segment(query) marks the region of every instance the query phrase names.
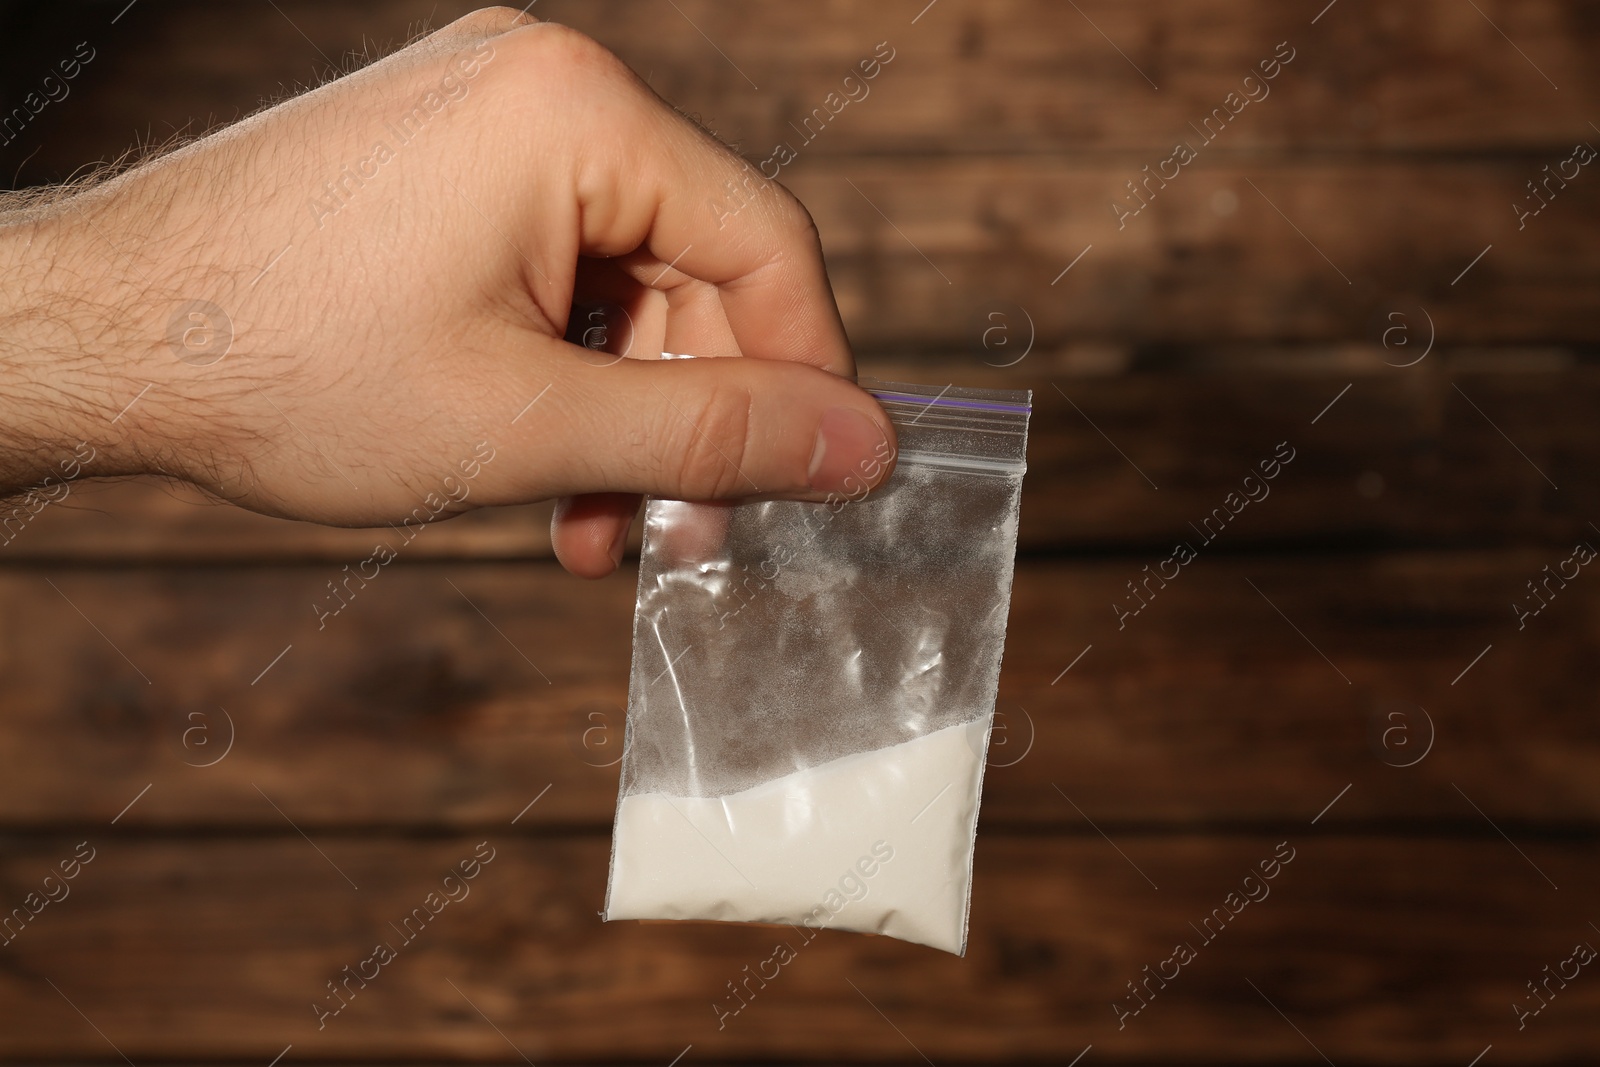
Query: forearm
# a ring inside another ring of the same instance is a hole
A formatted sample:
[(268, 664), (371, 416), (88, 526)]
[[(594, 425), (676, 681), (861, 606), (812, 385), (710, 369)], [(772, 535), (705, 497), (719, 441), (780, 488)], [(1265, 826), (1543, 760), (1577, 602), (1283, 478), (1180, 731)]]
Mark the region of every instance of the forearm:
[[(0, 495), (73, 477), (135, 473), (144, 469), (143, 448), (121, 408), (139, 392), (130, 375), (129, 339), (137, 314), (129, 304), (130, 288), (120, 276), (111, 252), (97, 256), (81, 239), (90, 232), (87, 216), (62, 205), (22, 207), (0, 201), (0, 402)], [(119, 390), (128, 393), (118, 404)]]
[[(576, 32), (500, 8), (470, 15), (380, 62), (85, 190), (24, 212), (0, 199), (0, 493), (68, 475), (73, 460), (94, 477), (159, 471), (261, 512), (325, 523), (374, 526), (404, 520), (487, 439), (507, 455), (475, 484), (471, 507), (591, 495), (600, 500), (560, 552), (586, 574), (608, 573), (641, 492), (692, 500), (784, 495), (820, 498), (894, 436), (886, 414), (852, 382), (853, 359), (830, 289), (815, 227), (797, 200), (775, 189), (725, 218), (705, 209), (706, 197), (748, 172), (748, 165), (673, 111), (615, 56)], [(673, 361), (617, 357), (599, 366), (562, 335), (574, 303), (614, 303), (631, 323), (623, 357), (671, 349), (732, 358)]]

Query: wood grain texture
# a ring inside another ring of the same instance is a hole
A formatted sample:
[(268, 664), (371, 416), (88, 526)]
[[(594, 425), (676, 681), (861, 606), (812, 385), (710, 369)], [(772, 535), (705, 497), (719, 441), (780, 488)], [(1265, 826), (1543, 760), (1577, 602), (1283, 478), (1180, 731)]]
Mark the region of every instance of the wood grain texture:
[[(356, 563), (370, 555), (377, 540), (398, 544), (403, 537), (390, 527), (343, 529), (265, 516), (219, 502), (188, 485), (150, 479), (84, 480), (63, 500), (24, 522), (26, 497), (14, 499), (0, 509), (0, 564), (43, 561), (139, 564), (191, 564), (308, 561)], [(552, 504), (548, 503), (471, 512), (427, 527), (405, 546), (408, 560), (451, 558), (515, 560), (551, 558), (549, 527)], [(17, 507), (23, 510), (8, 526), (5, 522)]]
[[(1596, 342), (1600, 297), (1586, 236), (1600, 227), (1600, 181), (1581, 175), (1523, 229), (1513, 206), (1592, 129), (1565, 101), (1578, 100), (1590, 67), (1577, 59), (1598, 29), (1580, 5), (1545, 2), (1502, 12), (1506, 25), (1574, 61), (1550, 66), (1578, 92), (1556, 93), (1470, 6), (1437, 1), (1387, 13), (1353, 1), (1326, 19), (1322, 83), (1291, 64), (1280, 76), (1283, 92), (1247, 109), (1209, 144), (1187, 126), (1215, 108), (1258, 54), (1268, 55), (1286, 17), (1263, 1), (1247, 5), (1101, 5), (1105, 32), (1174, 53), (1153, 69), (1177, 79), (1163, 92), (1120, 84), (1131, 68), (1072, 8), (1034, 4), (977, 15), (935, 7), (924, 21), (993, 20), (972, 39), (1017, 35), (1035, 58), (1025, 63), (1002, 55), (984, 77), (960, 78), (960, 32), (950, 28), (920, 63), (945, 94), (979, 95), (966, 127), (1008, 135), (989, 115), (1078, 114), (1128, 138), (1100, 150), (1091, 130), (1066, 129), (1024, 153), (1002, 153), (980, 133), (970, 149), (919, 155), (857, 117), (947, 145), (963, 145), (962, 111), (885, 68), (880, 93), (841, 113), (780, 175), (816, 215), (847, 324), (859, 346), (905, 352), (960, 347), (998, 304), (1026, 307), (1044, 344), (1085, 340), (1198, 345), (1219, 340), (1375, 340), (1387, 312), (1422, 302), (1450, 343)], [(152, 8), (144, 44), (107, 42), (101, 68), (90, 65), (79, 93), (41, 116), (35, 147), (57, 153), (57, 171), (120, 151), (132, 130), (182, 129), (199, 116), (239, 114), (367, 39), (380, 40), (427, 13), (423, 4), (371, 19), (367, 5), (262, 9), (250, 16), (262, 37), (242, 32), (235, 9)], [(800, 105), (779, 103), (781, 79), (764, 92), (722, 84), (737, 75), (683, 16), (666, 5), (587, 13), (599, 28), (624, 27), (665, 52), (664, 69), (689, 70), (703, 102), (756, 98), (780, 114), (722, 125), (758, 162), (770, 154), (771, 126)], [(802, 40), (828, 51), (825, 80), (794, 89), (794, 100), (820, 99), (880, 30), (854, 40), (844, 9), (719, 9), (699, 12), (734, 52), (747, 39), (774, 53)], [(1480, 144), (1419, 153), (1404, 147), (1425, 134), (1362, 135), (1353, 146), (1315, 146), (1320, 132), (1352, 125), (1325, 112), (1353, 111), (1370, 119), (1415, 113), (1417, 128), (1492, 130), (1483, 107), (1461, 107), (1456, 98), (1489, 101), (1506, 129)], [(1132, 219), (1118, 216), (1141, 202), (1127, 187), (1170, 156), (1179, 137), (1200, 152), (1172, 181), (1140, 186), (1151, 203)], [(1400, 55), (1379, 59), (1345, 43), (1377, 27)], [(1037, 97), (1052, 94), (1050, 107), (1030, 107), (1013, 77), (1037, 69)], [(719, 218), (734, 202), (707, 189), (706, 217)], [(1100, 58), (1048, 57), (1063, 41)], [(91, 130), (110, 113), (119, 127), (94, 142)], [(238, 55), (278, 57), (254, 71)], [(1459, 284), (1452, 284), (1487, 246), (1495, 247)], [(900, 114), (896, 93), (928, 115)], [(1067, 278), (1060, 274), (1088, 246), (1094, 246)], [(1081, 93), (1058, 92), (1063, 77)], [(842, 135), (860, 129), (854, 150)]]
[[(975, 331), (973, 351), (961, 360), (868, 359), (863, 369), (884, 378), (1034, 390), (1035, 398), (1020, 536), (1023, 553), (1164, 550), (1216, 507), (1283, 440), (1300, 454), (1277, 486), (1280, 502), (1255, 510), (1229, 531), (1224, 550), (1564, 545), (1600, 515), (1600, 492), (1590, 475), (1592, 447), (1583, 430), (1600, 406), (1600, 371), (1559, 352), (1523, 350), (1498, 355), (1438, 350), (1413, 368), (1385, 366), (1421, 356), (1428, 329), (1417, 311), (1412, 346), (1339, 348), (1196, 354), (1188, 358), (1232, 368), (1226, 373), (1117, 374), (1140, 359), (1130, 347), (1039, 349), (1007, 369), (986, 366), (1022, 354), (1027, 327), (1014, 308), (1000, 313), (1011, 338), (986, 350)], [(394, 529), (339, 530), (269, 518), (206, 501), (190, 489), (155, 483), (83, 483), (65, 500), (24, 523), (0, 507), (0, 567), (34, 562), (128, 564), (303, 562), (358, 563), (380, 542), (400, 545)], [(404, 561), (549, 559), (548, 505), (477, 512), (429, 527), (402, 549)], [(1085, 377), (1090, 358), (1101, 360), (1101, 376)]]
[[(1017, 577), (982, 812), (968, 959), (873, 937), (737, 925), (599, 923), (628, 677), (634, 572), (583, 584), (549, 561), (548, 505), (479, 513), (428, 529), (322, 627), (312, 604), (393, 530), (330, 530), (249, 515), (156, 483), (87, 484), (21, 527), (0, 525), (0, 919), (84, 840), (98, 849), (64, 898), (0, 941), (0, 1059), (9, 1062), (624, 1062), (1569, 1064), (1600, 1060), (1600, 978), (1579, 976), (1521, 1029), (1512, 1006), (1595, 929), (1600, 611), (1585, 570), (1521, 625), (1513, 605), (1581, 539), (1600, 546), (1596, 443), (1600, 182), (1591, 166), (1522, 230), (1513, 209), (1530, 179), (1590, 141), (1600, 14), (1585, 0), (1183, 0), (957, 0), (808, 4), (541, 0), (534, 11), (589, 32), (627, 59), (654, 89), (759, 163), (781, 139), (799, 148), (782, 175), (817, 217), (841, 307), (866, 373), (1036, 392)], [(0, 172), (49, 181), (141, 141), (227, 122), (477, 5), (456, 0), (276, 0), (271, 5), (144, 0), (109, 23), (124, 4), (34, 5), (0, 30), (0, 99), (8, 108), (81, 39), (98, 57), (0, 157)], [(474, 885), (321, 1031), (313, 1005), (484, 839), (499, 851)], [(1163, 160), (1283, 40), (1296, 59), (1136, 215), (1126, 183)], [(1211, 944), (1193, 929), (1283, 840), (1297, 859)], [(1196, 529), (1282, 441), (1297, 458), (1209, 544)], [(796, 129), (882, 40), (896, 58), (813, 138)], [(1112, 1005), (1183, 940), (1199, 957), (1122, 1028)], [(799, 956), (721, 1027), (714, 1007), (784, 940)], [(1177, 578), (1129, 595), (1181, 539), (1199, 547)]]
[[(1398, 5), (1347, 0), (1312, 26), (1319, 4), (1193, 0), (1182, 5), (1085, 0), (1075, 8), (1045, 0), (937, 4), (912, 23), (924, 3), (740, 4), (699, 0), (671, 6), (618, 0), (593, 4), (545, 0), (535, 10), (595, 36), (632, 65), (660, 94), (760, 160), (801, 123), (880, 42), (889, 42), (895, 58), (806, 150), (821, 155), (1105, 153), (1168, 149), (1287, 41), (1295, 57), (1228, 136), (1226, 151), (1243, 153), (1529, 153), (1590, 138), (1583, 103), (1597, 88), (1590, 56), (1600, 31), (1589, 5), (1573, 0), (1529, 0), (1471, 5), (1435, 0)], [(80, 16), (76, 33), (95, 42), (100, 54), (83, 77), (73, 114), (44, 112), (34, 133), (5, 150), (19, 161), (40, 144), (31, 173), (48, 173), (123, 150), (135, 135), (227, 121), (358, 56), (392, 48), (426, 25), (439, 26), (477, 6), (472, 3), (282, 0), (276, 5), (219, 6), (191, 1), (142, 4), (112, 28), (98, 9)]]
[(1247, 164), (1201, 158), (1121, 225), (1111, 205), (1122, 196), (1142, 165), (1084, 160), (815, 161), (786, 180), (818, 220), (842, 312), (856, 343), (870, 349), (935, 350), (974, 328), (988, 310), (1017, 305), (1027, 309), (1044, 344), (1086, 339), (1153, 344), (1207, 344), (1216, 340), (1307, 341), (1379, 339), (1385, 314), (1422, 303), (1448, 343), (1589, 342), (1596, 336), (1596, 291), (1586, 237), (1600, 222), (1600, 183), (1572, 188), (1520, 231), (1512, 206), (1531, 170), (1525, 161), (1453, 162), (1437, 165), (1394, 160)]
[[(1092, 1042), (1097, 1062), (1190, 1063), (1196, 1049), (1228, 1049), (1228, 1063), (1322, 1063), (1308, 1039), (1334, 1062), (1466, 1063), (1492, 1041), (1497, 1063), (1574, 1063), (1600, 1054), (1591, 1016), (1600, 1004), (1600, 984), (1578, 977), (1519, 1033), (1511, 1005), (1531, 1001), (1523, 984), (1570, 955), (1575, 942), (1597, 940), (1581, 897), (1597, 873), (1592, 842), (1525, 843), (1526, 854), (1562, 888), (1556, 892), (1502, 839), (1353, 838), (1320, 834), (1304, 823), (1280, 834), (1228, 838), (1122, 837), (1119, 852), (1097, 835), (1046, 838), (979, 835), (968, 958), (888, 940), (826, 931), (805, 944), (790, 927), (599, 923), (608, 852), (606, 840), (516, 836), (505, 824), (477, 835), (416, 841), (317, 837), (319, 852), (293, 833), (269, 840), (148, 841), (104, 825), (77, 835), (7, 842), (0, 883), (8, 907), (85, 838), (97, 852), (63, 901), (50, 905), (0, 954), (0, 1056), (18, 1060), (117, 1060), (202, 1059), (266, 1063), (292, 1042), (295, 1060), (669, 1061), (693, 1043), (687, 1062), (961, 1062), (1067, 1062)], [(392, 927), (484, 840), (496, 851), (461, 902), (449, 905), (407, 945)], [(320, 1033), (312, 1003), (329, 994), (326, 984), (389, 940), (399, 953)], [(1294, 858), (1208, 945), (1194, 930), (1283, 841)], [(1198, 957), (1119, 1031), (1112, 1001), (1132, 1001), (1125, 984), (1171, 955), (1177, 942), (1191, 942)], [(712, 1002), (732, 1003), (727, 985), (772, 956), (777, 942), (793, 942), (795, 957), (720, 1030)]]
[(1600, 28), (1584, 4), (1539, 2), (1484, 7), (1560, 87), (1559, 93), (1477, 11), (1441, 0), (1396, 6), (1358, 0), (1310, 25), (1321, 4), (1201, 1), (1177, 4), (1094, 1), (1071, 6), (1040, 0), (1004, 0), (986, 4), (939, 4), (911, 23), (926, 3), (773, 7), (708, 3), (679, 5), (762, 89), (757, 93), (674, 13), (630, 3), (553, 5), (551, 16), (592, 33), (652, 78), (659, 92), (752, 149), (795, 136), (790, 125), (810, 113), (856, 61), (886, 40), (897, 56), (875, 81), (874, 95), (847, 107), (814, 146), (827, 154), (1002, 154), (1059, 151), (1106, 153), (1162, 147), (1210, 112), (1285, 41), (1293, 55), (1252, 116), (1246, 107), (1232, 150), (1248, 153), (1524, 151), (1584, 138), (1587, 116), (1578, 102), (1595, 82), (1584, 50)]
[[(612, 815), (627, 688), (633, 572), (590, 586), (550, 565), (410, 566), (394, 564), (319, 631), (313, 609), (331, 567), (161, 572), (48, 571), (0, 576), (4, 693), (0, 698), (0, 811), (7, 826), (107, 820), (152, 784), (122, 823), (134, 827), (213, 828), (437, 828), (488, 825), (511, 817), (549, 786), (524, 823), (605, 831)], [(1585, 573), (1520, 630), (1512, 604), (1528, 582), (1569, 553), (1387, 554), (1289, 558), (1212, 556), (1193, 534), (1201, 555), (1136, 615), (1120, 619), (1112, 604), (1135, 605), (1125, 585), (1163, 557), (1024, 563), (1017, 574), (1000, 695), (1001, 724), (983, 806), (985, 825), (1077, 830), (1084, 825), (1210, 827), (1308, 820), (1347, 784), (1356, 783), (1325, 825), (1485, 827), (1474, 803), (1503, 826), (1581, 829), (1600, 821), (1600, 735), (1589, 709), (1600, 653), (1600, 616)]]

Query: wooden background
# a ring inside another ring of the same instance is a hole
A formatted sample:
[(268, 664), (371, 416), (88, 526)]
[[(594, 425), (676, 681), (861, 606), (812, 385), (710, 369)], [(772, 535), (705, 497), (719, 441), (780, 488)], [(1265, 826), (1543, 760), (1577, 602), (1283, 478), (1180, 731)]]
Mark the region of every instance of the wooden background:
[[(1037, 410), (997, 741), (981, 818), (968, 958), (861, 935), (824, 933), (720, 1031), (712, 1005), (785, 934), (761, 927), (599, 923), (629, 655), (630, 575), (585, 585), (550, 562), (544, 508), (476, 514), (430, 530), (320, 634), (307, 604), (375, 535), (278, 522), (200, 503), (188, 490), (154, 483), (85, 486), (0, 550), (0, 904), (9, 911), (84, 840), (96, 858), (0, 955), (0, 1058), (8, 1062), (670, 1062), (1435, 1064), (1592, 1063), (1600, 1056), (1600, 973), (1549, 984), (1541, 1012), (1525, 986), (1600, 936), (1599, 578), (1584, 572), (1520, 629), (1511, 604), (1581, 539), (1598, 546), (1600, 173), (1587, 169), (1520, 231), (1511, 205), (1579, 142), (1599, 143), (1600, 5), (1578, 0), (957, 0), (803, 4), (541, 0), (534, 13), (577, 25), (617, 50), (662, 93), (758, 160), (883, 40), (897, 57), (783, 174), (817, 216), (862, 367), (881, 376), (1035, 389)], [(235, 118), (367, 46), (388, 46), (467, 7), (433, 0), (13, 5), (2, 28), (7, 109), (81, 39), (97, 58), (0, 158), (21, 184), (54, 180), (132, 143)], [(321, 1032), (310, 1004), (482, 840), (497, 853), (473, 887)], [(1295, 60), (1146, 210), (1119, 231), (1110, 202), (1285, 40)], [(1298, 457), (1200, 558), (1120, 631), (1111, 604), (1283, 440)], [(1297, 851), (1271, 889), (1121, 1030), (1112, 1006), (1282, 841)]]

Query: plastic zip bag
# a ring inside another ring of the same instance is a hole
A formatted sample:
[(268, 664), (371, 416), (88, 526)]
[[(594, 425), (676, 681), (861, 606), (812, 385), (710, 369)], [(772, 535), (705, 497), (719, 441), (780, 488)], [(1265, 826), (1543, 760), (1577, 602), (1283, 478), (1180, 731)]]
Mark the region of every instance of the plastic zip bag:
[(730, 507), (655, 500), (647, 506), (638, 590), (629, 704), (605, 918), (772, 922), (880, 933), (964, 955), (977, 813), (1010, 599), (1031, 393), (864, 381), (892, 418), (899, 440), (898, 465), (888, 482), (865, 500), (861, 491), (823, 503), (763, 502)]

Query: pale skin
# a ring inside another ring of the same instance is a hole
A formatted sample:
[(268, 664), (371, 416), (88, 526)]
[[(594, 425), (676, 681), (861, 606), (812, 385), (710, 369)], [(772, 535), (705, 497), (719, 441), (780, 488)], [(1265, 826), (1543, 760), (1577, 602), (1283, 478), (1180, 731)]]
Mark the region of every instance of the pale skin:
[[(616, 57), (580, 33), (499, 8), (463, 18), (381, 61), (96, 186), (30, 204), (0, 204), (0, 493), (19, 491), (56, 473), (81, 442), (94, 450), (86, 477), (165, 473), (253, 511), (329, 524), (371, 526), (402, 521), (491, 445), (460, 509), (558, 499), (552, 534), (557, 557), (572, 573), (598, 578), (615, 570), (641, 493), (686, 500), (819, 499), (881, 484), (893, 466), (880, 458), (895, 437), (883, 410), (853, 382), (854, 366), (809, 215), (780, 185), (765, 182), (736, 214), (712, 207), (728, 180), (749, 187), (746, 163), (666, 105)], [(563, 340), (574, 302), (610, 302), (626, 310), (629, 358), (604, 357)], [(190, 321), (216, 329), (221, 320), (186, 316), (197, 301), (226, 315), (225, 336), (187, 330)], [(662, 351), (737, 358), (658, 360)]]

